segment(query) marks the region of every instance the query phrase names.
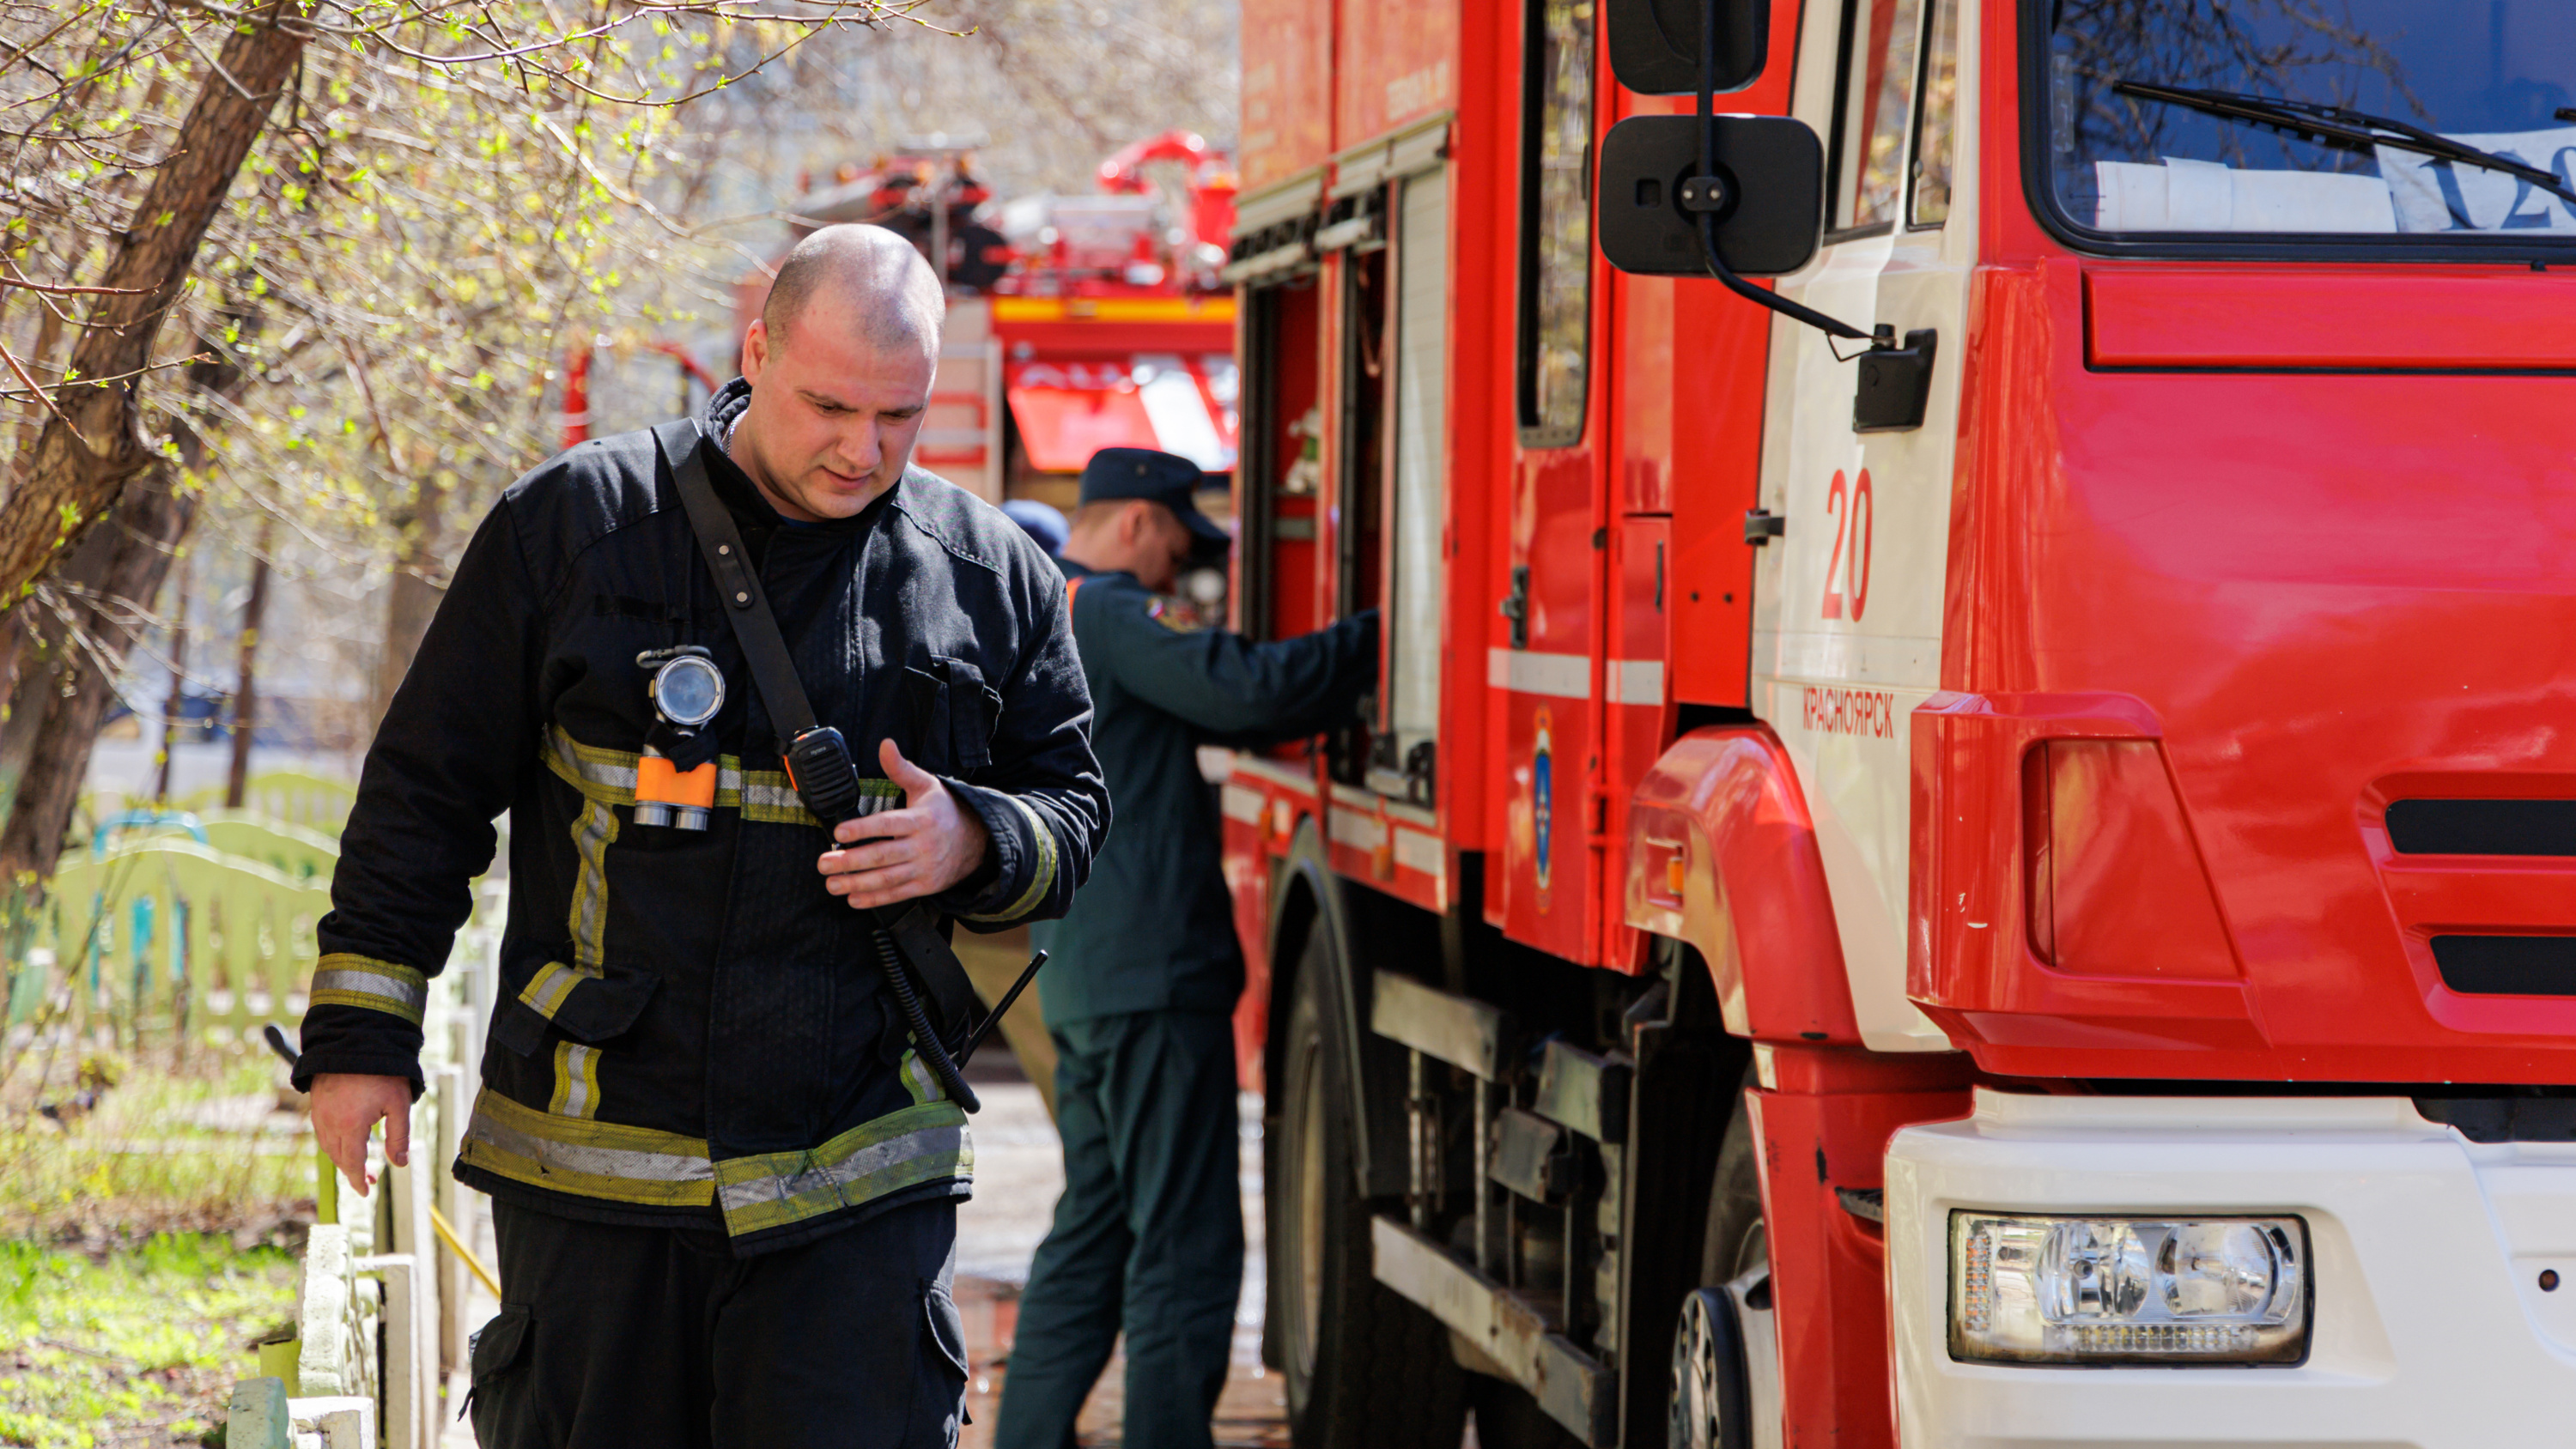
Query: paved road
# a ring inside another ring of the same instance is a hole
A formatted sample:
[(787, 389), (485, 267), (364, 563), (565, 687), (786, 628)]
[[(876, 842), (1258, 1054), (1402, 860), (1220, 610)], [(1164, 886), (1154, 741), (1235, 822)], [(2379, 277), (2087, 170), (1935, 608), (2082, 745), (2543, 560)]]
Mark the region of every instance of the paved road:
[[(960, 1449), (985, 1449), (991, 1442), (1020, 1291), (1062, 1185), (1060, 1149), (1037, 1089), (1022, 1079), (977, 1082), (984, 1109), (975, 1117), (976, 1196), (960, 1210), (956, 1294), (965, 1322), (973, 1374), (968, 1407), (974, 1421), (964, 1433)], [(1260, 1367), (1258, 1351), (1264, 1298), (1261, 1240), (1261, 1175), (1258, 1102), (1248, 1096), (1244, 1102), (1241, 1178), (1248, 1245), (1243, 1291), (1237, 1310), (1232, 1369), (1216, 1417), (1216, 1442), (1237, 1449), (1287, 1445), (1281, 1379)], [(1124, 1360), (1113, 1360), (1082, 1415), (1082, 1443), (1090, 1449), (1118, 1444)]]

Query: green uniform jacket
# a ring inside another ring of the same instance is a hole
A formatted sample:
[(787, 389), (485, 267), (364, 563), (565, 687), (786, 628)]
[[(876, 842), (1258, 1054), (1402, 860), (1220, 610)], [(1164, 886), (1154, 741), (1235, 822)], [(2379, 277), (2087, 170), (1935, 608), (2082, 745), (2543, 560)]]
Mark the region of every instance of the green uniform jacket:
[(1201, 745), (1259, 748), (1321, 732), (1345, 722), (1376, 676), (1377, 616), (1372, 610), (1301, 638), (1259, 645), (1228, 631), (1175, 627), (1179, 609), (1124, 572), (1095, 572), (1059, 559), (1074, 588), (1071, 625), (1093, 703), (1091, 743), (1119, 823), (1093, 861), (1090, 879), (1060, 922), (1032, 928), (1053, 957), (1038, 979), (1044, 1015), (1050, 1025), (1155, 1009), (1231, 1012), (1243, 986), (1243, 963), (1220, 867), (1221, 825), (1215, 793), (1199, 773), (1194, 750)]

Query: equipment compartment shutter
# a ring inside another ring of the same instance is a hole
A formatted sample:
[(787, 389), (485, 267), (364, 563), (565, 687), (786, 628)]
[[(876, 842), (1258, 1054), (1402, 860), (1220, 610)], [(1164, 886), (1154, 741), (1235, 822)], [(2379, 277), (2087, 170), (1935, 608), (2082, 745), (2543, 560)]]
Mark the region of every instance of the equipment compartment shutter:
[(1437, 738), (1441, 702), (1440, 673), (1444, 570), (1442, 556), (1443, 493), (1446, 460), (1445, 383), (1448, 235), (1448, 189), (1445, 169), (1434, 168), (1401, 180), (1397, 245), (1397, 372), (1395, 382), (1395, 494), (1392, 524), (1389, 719), (1400, 765), (1419, 743)]
[(1077, 473), (1099, 449), (1116, 446), (1157, 449), (1186, 457), (1208, 472), (1231, 471), (1239, 448), (1235, 360), (1223, 355), (1138, 354), (1124, 357), (1052, 358), (1010, 364), (1006, 396), (1032, 468), (1044, 473)]

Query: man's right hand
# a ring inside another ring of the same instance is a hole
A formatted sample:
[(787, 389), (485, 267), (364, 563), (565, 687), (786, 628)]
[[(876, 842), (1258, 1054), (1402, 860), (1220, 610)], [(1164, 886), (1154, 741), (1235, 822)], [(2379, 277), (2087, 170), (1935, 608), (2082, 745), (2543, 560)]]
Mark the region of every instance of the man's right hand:
[(310, 1094), (310, 1115), (319, 1144), (344, 1177), (364, 1196), (374, 1183), (367, 1167), (367, 1140), (377, 1121), (386, 1123), (388, 1160), (395, 1166), (408, 1166), (410, 1113), (413, 1097), (409, 1081), (401, 1076), (324, 1073), (315, 1075)]

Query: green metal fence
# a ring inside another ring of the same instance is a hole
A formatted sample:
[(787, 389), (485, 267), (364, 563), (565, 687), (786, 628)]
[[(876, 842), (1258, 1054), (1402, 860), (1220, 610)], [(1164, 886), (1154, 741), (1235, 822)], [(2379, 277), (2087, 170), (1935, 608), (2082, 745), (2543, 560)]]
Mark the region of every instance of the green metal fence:
[(282, 771), (250, 782), (251, 808), (208, 812), (135, 810), (103, 822), (88, 849), (63, 860), (34, 919), (16, 923), (9, 946), (4, 1018), (11, 1025), (32, 1022), (82, 1033), (103, 1022), (126, 1042), (220, 1026), (247, 1034), (270, 1022), (291, 1025), (300, 1018), (337, 852), (337, 835), (352, 793), (346, 783)]

